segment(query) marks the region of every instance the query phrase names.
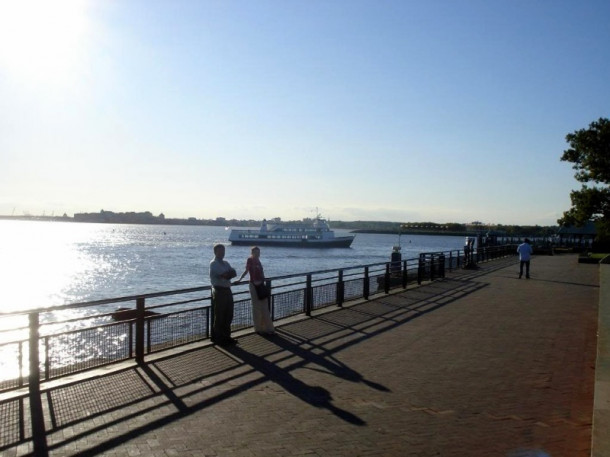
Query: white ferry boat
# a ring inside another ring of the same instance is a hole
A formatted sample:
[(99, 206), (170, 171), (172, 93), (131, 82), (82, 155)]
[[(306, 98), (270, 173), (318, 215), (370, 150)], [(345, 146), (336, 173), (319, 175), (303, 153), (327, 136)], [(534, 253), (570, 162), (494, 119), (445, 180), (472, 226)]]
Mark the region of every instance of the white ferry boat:
[(232, 245), (296, 247), (321, 248), (349, 248), (354, 239), (354, 235), (348, 236), (335, 237), (334, 231), (331, 230), (327, 221), (318, 216), (311, 222), (283, 223), (268, 224), (266, 220), (263, 221), (259, 230), (245, 230), (233, 229), (228, 237)]

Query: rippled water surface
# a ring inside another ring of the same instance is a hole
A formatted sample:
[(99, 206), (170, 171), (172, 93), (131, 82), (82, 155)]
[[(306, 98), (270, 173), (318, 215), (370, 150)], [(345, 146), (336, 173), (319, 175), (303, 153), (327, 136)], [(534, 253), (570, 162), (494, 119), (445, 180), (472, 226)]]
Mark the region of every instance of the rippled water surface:
[[(3, 284), (0, 302), (0, 311), (14, 311), (124, 296), (203, 286), (209, 284), (208, 270), (214, 244), (220, 242), (227, 243), (226, 259), (241, 274), (250, 251), (250, 247), (230, 246), (227, 241), (229, 230), (224, 227), (127, 225), (0, 220), (0, 276)], [(358, 234), (350, 249), (262, 248), (261, 258), (267, 277), (375, 263), (389, 260), (392, 247), (399, 241), (396, 235)], [(401, 239), (403, 259), (415, 257), (421, 252), (462, 249), (463, 237), (403, 235)], [(348, 234), (346, 230), (336, 230), (337, 235)]]

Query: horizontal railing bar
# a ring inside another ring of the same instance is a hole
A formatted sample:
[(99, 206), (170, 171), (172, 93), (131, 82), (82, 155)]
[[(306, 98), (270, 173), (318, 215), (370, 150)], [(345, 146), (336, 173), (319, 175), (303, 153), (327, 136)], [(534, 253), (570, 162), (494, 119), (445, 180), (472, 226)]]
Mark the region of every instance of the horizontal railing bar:
[[(188, 310), (174, 311), (173, 311), (163, 314), (163, 317), (171, 316), (173, 315), (182, 314), (186, 312), (192, 312), (197, 311), (204, 310), (209, 308), (209, 306), (202, 306), (204, 307), (192, 308)], [(156, 316), (149, 316), (149, 318), (153, 318)]]
[(63, 305), (59, 305), (48, 307), (30, 309), (22, 311), (0, 311), (0, 316), (5, 315), (17, 315), (34, 313), (46, 313), (56, 311), (93, 306), (96, 306), (136, 300), (140, 298), (146, 299), (150, 298), (196, 292), (200, 291), (211, 290), (211, 286), (201, 286), (201, 287), (182, 289), (144, 294), (118, 297), (109, 299), (97, 300), (85, 302), (81, 302)]
[(4, 329), (0, 329), (0, 334), (5, 333), (21, 331), (28, 330), (29, 327), (27, 326), (24, 326), (20, 327), (15, 327)]
[[(149, 310), (163, 308), (173, 306), (177, 306), (191, 303), (195, 303), (201, 301), (210, 300), (211, 297), (208, 297), (204, 298), (197, 298), (175, 302), (147, 306), (146, 309)], [(207, 307), (201, 307), (201, 309), (205, 309)], [(167, 313), (170, 314), (172, 313)]]
[(98, 324), (94, 327), (89, 327), (84, 329), (82, 328), (71, 330), (66, 331), (58, 333), (51, 333), (47, 334), (43, 333), (39, 333), (41, 338), (50, 337), (55, 337), (62, 336), (79, 333), (83, 332), (84, 330), (88, 330), (122, 325), (129, 322), (129, 320), (123, 320), (121, 321), (111, 322)]
[[(173, 295), (183, 294), (206, 291), (211, 291), (212, 287), (210, 285), (197, 287), (159, 292), (118, 297), (106, 299), (52, 306), (48, 307), (35, 308), (21, 311), (0, 311), (0, 317), (5, 316), (26, 315), (33, 312), (40, 313), (46, 313), (64, 310), (87, 307), (104, 305), (137, 300), (138, 299), (147, 299)], [(273, 281), (288, 279), (310, 275), (316, 275), (332, 273), (340, 270), (347, 271), (351, 270), (385, 266), (390, 262), (384, 262), (372, 263), (367, 265), (349, 266), (312, 272), (306, 272), (272, 277), (267, 279)], [(425, 254), (439, 254), (451, 252), (462, 252), (458, 250), (452, 250), (450, 251), (441, 251)], [(410, 258), (400, 261), (417, 261), (419, 258)]]

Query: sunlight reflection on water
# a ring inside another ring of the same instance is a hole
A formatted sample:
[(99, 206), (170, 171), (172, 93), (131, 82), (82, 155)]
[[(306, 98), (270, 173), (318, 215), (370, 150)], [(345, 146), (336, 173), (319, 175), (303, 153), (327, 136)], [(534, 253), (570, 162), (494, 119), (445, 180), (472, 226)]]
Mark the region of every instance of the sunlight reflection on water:
[(99, 228), (93, 226), (89, 227), (80, 224), (13, 221), (0, 221), (1, 226), (0, 247), (0, 275), (7, 286), (3, 289), (0, 304), (0, 311), (16, 311), (31, 308), (44, 307), (63, 304), (66, 298), (65, 291), (70, 289), (75, 283), (87, 284), (96, 272), (112, 268), (99, 259), (95, 259), (80, 250), (79, 246), (99, 239)]

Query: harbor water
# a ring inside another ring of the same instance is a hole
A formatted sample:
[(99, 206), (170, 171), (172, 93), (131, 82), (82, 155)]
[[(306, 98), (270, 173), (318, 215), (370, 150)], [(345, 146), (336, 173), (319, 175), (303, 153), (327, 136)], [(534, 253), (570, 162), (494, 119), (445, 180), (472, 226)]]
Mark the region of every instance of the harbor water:
[[(250, 251), (248, 246), (231, 246), (228, 242), (230, 227), (137, 225), (1, 220), (0, 225), (0, 274), (3, 284), (0, 300), (0, 312), (12, 312), (87, 301), (197, 287), (209, 285), (209, 263), (213, 256), (213, 245), (220, 242), (227, 245), (226, 259), (241, 274)], [(327, 249), (312, 249), (273, 247), (262, 247), (261, 259), (268, 277), (347, 267), (389, 261), (392, 248), (399, 241), (396, 235), (374, 234), (357, 234), (351, 248)], [(402, 259), (417, 257), (420, 252), (443, 251), (463, 248), (464, 238), (459, 236), (401, 235)], [(349, 234), (347, 230), (336, 230), (337, 235)]]

